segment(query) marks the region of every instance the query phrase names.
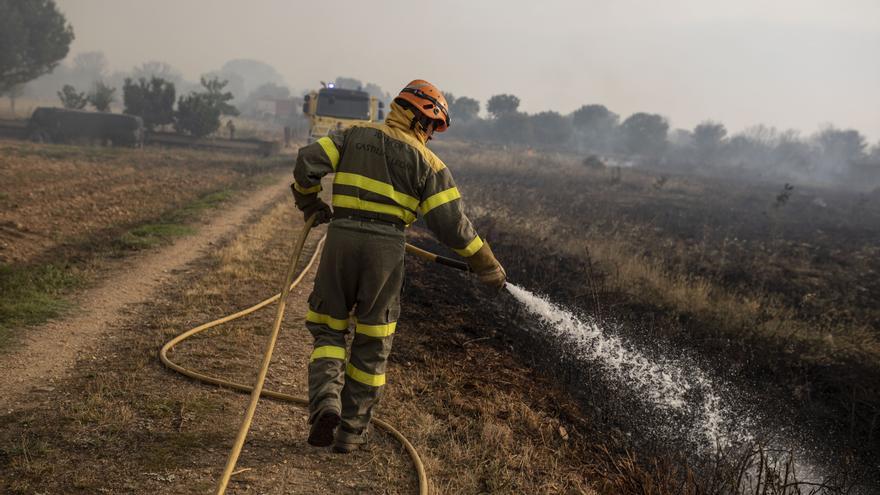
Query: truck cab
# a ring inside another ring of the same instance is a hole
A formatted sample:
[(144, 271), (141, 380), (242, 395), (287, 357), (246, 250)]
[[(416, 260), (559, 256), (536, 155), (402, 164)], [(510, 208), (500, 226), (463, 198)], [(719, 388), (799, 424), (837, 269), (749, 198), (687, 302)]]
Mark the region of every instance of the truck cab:
[(335, 129), (342, 130), (357, 124), (380, 121), (384, 119), (384, 104), (364, 91), (336, 88), (331, 85), (317, 91), (313, 91), (304, 96), (303, 113), (309, 118), (310, 124), (309, 137), (308, 141), (312, 142), (327, 135), (330, 131)]

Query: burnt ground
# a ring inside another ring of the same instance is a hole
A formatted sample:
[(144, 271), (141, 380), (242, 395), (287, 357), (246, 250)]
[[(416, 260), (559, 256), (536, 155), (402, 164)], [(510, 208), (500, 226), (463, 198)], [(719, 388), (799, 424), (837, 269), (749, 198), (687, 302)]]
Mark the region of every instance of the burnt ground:
[[(579, 314), (607, 324), (652, 357), (677, 356), (711, 372), (718, 381), (731, 385), (745, 413), (759, 417), (759, 439), (769, 442), (776, 436), (789, 436), (838, 470), (861, 469), (877, 473), (878, 419), (877, 303), (880, 292), (876, 277), (880, 196), (797, 185), (793, 196), (780, 203), (776, 184), (682, 176), (649, 170), (623, 170), (621, 180), (607, 170), (584, 168), (575, 157), (450, 146), (441, 155), (451, 165), (481, 233), (489, 238), (513, 281), (542, 294)], [(606, 404), (597, 420), (608, 427), (628, 431), (639, 452), (669, 458), (683, 447), (673, 444), (657, 450), (650, 424), (627, 420), (630, 403), (618, 391), (610, 390), (595, 373), (559, 360), (559, 350), (550, 348), (542, 362), (589, 405)], [(528, 355), (534, 357), (547, 345), (529, 341), (528, 331), (523, 332)], [(822, 337), (801, 338), (813, 331)], [(867, 483), (880, 483), (873, 474)]]
[[(714, 336), (710, 323), (685, 317), (665, 308), (626, 301), (622, 294), (593, 289), (583, 282), (589, 272), (600, 270), (583, 259), (555, 254), (536, 258), (522, 238), (514, 240), (499, 236), (493, 247), (500, 258), (508, 261), (511, 280), (559, 304), (583, 320), (597, 322), (611, 334), (620, 336), (631, 346), (658, 363), (670, 358), (706, 373), (717, 385), (730, 416), (742, 415), (743, 421), (756, 420), (750, 427), (755, 442), (735, 444), (715, 458), (693, 455), (695, 447), (687, 437), (691, 412), (676, 416), (649, 408), (628, 386), (604, 375), (602, 370), (571, 356), (563, 344), (546, 341), (530, 316), (522, 311), (512, 298), (501, 298), (488, 312), (500, 313), (506, 320), (511, 347), (536, 368), (553, 375), (561, 386), (576, 399), (599, 431), (619, 433), (614, 440), (648, 458), (648, 463), (662, 461), (692, 468), (704, 487), (732, 474), (723, 472), (732, 464), (750, 457), (748, 450), (776, 444), (791, 448), (796, 459), (822, 466), (830, 488), (818, 493), (845, 493), (850, 483), (874, 493), (868, 486), (880, 486), (872, 437), (854, 436), (849, 423), (835, 420), (841, 412), (819, 401), (806, 405), (791, 396), (791, 384), (824, 379), (821, 374), (836, 373), (831, 366), (812, 376), (803, 367), (792, 363), (798, 350), (779, 344), (772, 346), (762, 339), (749, 335), (740, 340)], [(872, 377), (873, 368), (860, 369), (849, 366), (836, 372), (842, 378), (851, 376)], [(669, 335), (667, 328), (676, 328), (685, 336), (692, 336), (686, 343)], [(815, 395), (841, 393), (836, 389), (815, 390)]]

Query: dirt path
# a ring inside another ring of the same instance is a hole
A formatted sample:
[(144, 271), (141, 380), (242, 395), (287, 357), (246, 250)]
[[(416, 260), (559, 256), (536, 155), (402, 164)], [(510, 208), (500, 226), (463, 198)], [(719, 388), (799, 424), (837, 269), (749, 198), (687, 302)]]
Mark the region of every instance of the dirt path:
[(76, 298), (77, 312), (70, 316), (27, 331), (19, 348), (6, 355), (0, 356), (0, 397), (4, 398), (4, 409), (13, 410), (27, 391), (34, 389), (51, 390), (72, 366), (80, 355), (94, 347), (102, 337), (116, 338), (106, 331), (124, 317), (123, 309), (128, 305), (149, 300), (156, 288), (170, 279), (174, 273), (205, 254), (205, 250), (236, 231), (253, 214), (272, 202), (281, 200), (286, 193), (284, 179), (279, 175), (278, 181), (254, 192), (239, 202), (223, 210), (198, 228), (198, 235), (184, 237), (168, 247), (132, 256), (120, 261), (112, 270), (114, 274), (95, 287), (84, 292)]

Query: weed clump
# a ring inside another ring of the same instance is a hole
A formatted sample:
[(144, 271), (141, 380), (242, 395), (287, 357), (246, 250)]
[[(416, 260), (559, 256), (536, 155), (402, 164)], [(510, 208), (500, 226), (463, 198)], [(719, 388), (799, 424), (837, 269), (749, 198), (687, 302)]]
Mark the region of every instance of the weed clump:
[(150, 248), (171, 242), (174, 238), (193, 234), (196, 230), (192, 227), (178, 224), (160, 223), (158, 224), (149, 224), (137, 227), (123, 234), (119, 240), (119, 246), (125, 249), (136, 250)]
[(64, 296), (65, 292), (79, 285), (82, 281), (80, 274), (69, 267), (52, 264), (30, 266), (0, 265), (0, 348), (7, 344), (14, 328), (36, 324), (57, 316), (70, 307), (70, 302)]

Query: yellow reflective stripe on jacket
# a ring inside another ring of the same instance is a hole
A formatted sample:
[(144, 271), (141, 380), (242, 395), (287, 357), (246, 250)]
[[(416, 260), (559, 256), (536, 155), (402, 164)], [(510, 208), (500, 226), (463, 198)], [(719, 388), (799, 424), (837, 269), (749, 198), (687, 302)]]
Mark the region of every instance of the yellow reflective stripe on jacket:
[(333, 142), (331, 138), (327, 137), (322, 137), (317, 141), (324, 150), (330, 160), (332, 168), (335, 172), (340, 159), (340, 155), (338, 150), (336, 146)]
[(385, 378), (385, 374), (380, 374), (376, 375), (365, 372), (355, 367), (349, 362), (346, 368), (346, 374), (353, 379), (361, 383), (369, 386), (378, 387), (384, 385), (386, 381)]
[(347, 195), (334, 194), (332, 200), (332, 205), (339, 207), (385, 214), (395, 216), (403, 220), (406, 224), (410, 224), (416, 220), (416, 215), (402, 207), (374, 202)]
[(395, 332), (396, 326), (396, 322), (392, 322), (386, 324), (372, 325), (357, 323), (355, 332), (372, 337), (383, 338), (391, 335)]
[(463, 257), (469, 257), (474, 255), (483, 245), (483, 240), (478, 236), (465, 247), (466, 248), (460, 249), (455, 249), (456, 253)]
[(318, 184), (315, 186), (309, 188), (305, 188), (301, 186), (294, 180), (294, 188), (302, 194), (309, 194), (316, 193), (322, 191), (322, 185)]
[(460, 198), (461, 196), (457, 187), (452, 187), (452, 188), (442, 191), (427, 198), (419, 207), (419, 211), (423, 216), (433, 209), (447, 203)]
[(419, 202), (417, 198), (408, 195), (395, 190), (392, 185), (378, 180), (373, 179), (357, 174), (345, 172), (338, 172), (334, 179), (334, 183), (344, 185), (353, 186), (387, 197), (393, 200), (402, 206), (414, 211), (418, 208)]
[(346, 348), (335, 346), (321, 346), (314, 349), (310, 357), (310, 362), (314, 361), (321, 358), (329, 358), (341, 360), (345, 360), (346, 356)]
[(326, 325), (335, 330), (344, 331), (348, 329), (348, 320), (337, 319), (325, 314), (322, 314), (309, 310), (306, 317), (307, 322)]

